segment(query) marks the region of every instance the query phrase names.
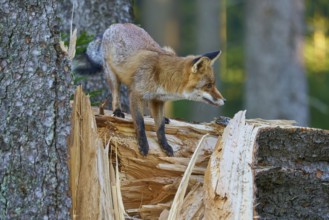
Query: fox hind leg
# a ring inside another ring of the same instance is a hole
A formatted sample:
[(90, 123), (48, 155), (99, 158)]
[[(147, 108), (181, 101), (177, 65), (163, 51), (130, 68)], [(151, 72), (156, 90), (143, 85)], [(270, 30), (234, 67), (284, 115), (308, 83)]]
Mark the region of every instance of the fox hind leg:
[(121, 84), (119, 80), (111, 68), (110, 65), (105, 62), (106, 64), (104, 69), (106, 78), (110, 86), (110, 87), (112, 94), (112, 108), (114, 116), (122, 118), (126, 117), (125, 116), (121, 109), (120, 94), (120, 86)]
[(164, 117), (164, 102), (160, 101), (156, 101), (154, 100), (150, 102), (151, 112), (154, 119), (157, 131), (156, 130), (158, 140), (160, 145), (165, 152), (168, 156), (173, 156), (174, 154), (172, 147), (168, 144), (165, 134), (165, 126), (166, 120)]
[(146, 135), (143, 114), (143, 100), (132, 92), (130, 94), (130, 107), (131, 113), (133, 120), (137, 138), (138, 143), (139, 147), (140, 153), (145, 156), (148, 154), (149, 148), (149, 147)]

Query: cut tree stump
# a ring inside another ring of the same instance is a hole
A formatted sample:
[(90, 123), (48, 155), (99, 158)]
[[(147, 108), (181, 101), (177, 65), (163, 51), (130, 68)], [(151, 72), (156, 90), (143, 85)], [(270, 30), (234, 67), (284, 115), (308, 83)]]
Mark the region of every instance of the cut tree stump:
[[(293, 126), (291, 121), (268, 121), (259, 119), (245, 120), (245, 111), (238, 112), (226, 127), (220, 123), (194, 124), (173, 120), (166, 127), (167, 138), (175, 153), (175, 157), (167, 157), (157, 142), (153, 119), (145, 117), (146, 132), (150, 147), (149, 153), (146, 157), (140, 156), (130, 115), (126, 115), (125, 119), (113, 117), (111, 111), (104, 111), (106, 115), (98, 115), (99, 109), (94, 108), (92, 113), (88, 98), (78, 88), (73, 105), (72, 118), (72, 128), (70, 140), (70, 175), (73, 217), (86, 216), (87, 211), (92, 209), (88, 216), (92, 219), (123, 219), (129, 216), (135, 219), (276, 219), (329, 219), (329, 131)], [(200, 141), (199, 152), (194, 152)], [(190, 161), (193, 155), (194, 161)]]

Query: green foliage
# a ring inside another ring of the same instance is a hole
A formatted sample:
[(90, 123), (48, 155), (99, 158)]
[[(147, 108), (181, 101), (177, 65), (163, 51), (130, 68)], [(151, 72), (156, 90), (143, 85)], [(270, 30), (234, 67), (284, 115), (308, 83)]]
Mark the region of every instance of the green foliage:
[(245, 15), (244, 10), (245, 12), (244, 5), (245, 7), (244, 1), (237, 0), (235, 1), (227, 1), (227, 7), (226, 11), (227, 15), (227, 41), (228, 47), (233, 44), (241, 47), (244, 39), (244, 19)]
[(192, 54), (195, 52), (197, 39), (196, 40), (197, 33), (195, 32), (199, 31), (195, 28), (196, 21), (197, 23), (196, 14), (196, 10), (197, 10), (195, 1), (185, 0), (181, 0), (183, 1), (179, 1), (178, 5), (181, 12), (179, 16), (180, 23), (185, 25), (180, 29), (180, 39), (185, 39), (180, 42), (178, 50), (178, 54)]
[(227, 38), (226, 63), (226, 68), (225, 72), (221, 73), (221, 85), (220, 90), (227, 100), (226, 105), (223, 106), (223, 114), (229, 117), (233, 117), (235, 113), (244, 108), (244, 86), (245, 80), (244, 57), (244, 49), (243, 45), (244, 37), (244, 2), (240, 1), (227, 1), (227, 6), (226, 10), (227, 16)]
[[(74, 85), (77, 86), (82, 84), (84, 82), (82, 81), (87, 81), (89, 77), (87, 76), (81, 76), (76, 74), (72, 72), (71, 76), (73, 80)], [(97, 89), (99, 90), (94, 90), (88, 93), (88, 94), (92, 101), (93, 96), (94, 97), (100, 96), (104, 91), (104, 89)], [(92, 102), (91, 105), (94, 106), (99, 106), (100, 103), (98, 102)], [(73, 94), (70, 98), (70, 100), (72, 100), (74, 99), (74, 95)]]
[[(77, 56), (82, 54), (85, 52), (87, 48), (89, 43), (94, 39), (94, 35), (88, 35), (87, 32), (83, 31), (77, 38), (76, 45), (76, 54)], [(84, 81), (87, 81), (89, 77), (87, 76), (82, 76), (72, 72), (71, 75), (73, 82), (75, 86), (83, 84)], [(98, 89), (100, 90), (95, 90), (88, 93), (88, 94), (90, 97), (91, 98), (96, 97), (102, 94), (105, 91), (102, 89)], [(65, 45), (68, 45), (69, 41), (69, 36), (66, 34), (62, 34), (62, 38), (64, 41)], [(93, 106), (97, 106), (101, 103), (96, 102), (92, 102), (91, 105)], [(73, 100), (73, 94), (71, 97), (71, 100)]]
[(185, 100), (181, 100), (179, 101), (175, 101), (173, 106), (174, 118), (182, 120), (189, 120), (191, 116), (190, 117), (191, 111), (187, 110), (190, 109), (192, 105), (191, 106), (191, 101)]
[(329, 14), (329, 9), (328, 0), (315, 0), (317, 1), (311, 0), (306, 0), (305, 3), (306, 9), (305, 11), (306, 15), (306, 19), (308, 19), (312, 18), (317, 15), (328, 18)]
[(74, 85), (80, 85), (79, 81), (80, 82), (88, 79), (88, 77), (86, 76), (78, 76), (77, 74), (73, 73), (72, 72), (72, 77)]
[(329, 129), (329, 93), (329, 74), (327, 73), (310, 73), (309, 75), (308, 73), (309, 91), (309, 96), (311, 120), (311, 126), (314, 127)]
[(329, 58), (328, 60), (329, 49), (328, 45), (329, 39), (329, 6), (327, 0), (320, 0), (316, 1), (310, 0), (305, 0), (306, 8), (306, 22), (307, 30), (305, 38), (304, 54), (305, 60), (305, 65), (307, 73), (309, 89), (309, 98), (311, 122), (311, 126), (314, 127), (329, 129)]
[(81, 54), (86, 51), (88, 44), (94, 39), (94, 35), (88, 35), (87, 32), (82, 32), (80, 36), (78, 36), (77, 40), (77, 44), (76, 53), (77, 55)]
[[(78, 55), (83, 54), (86, 50), (89, 43), (94, 39), (94, 35), (88, 35), (87, 32), (83, 31), (77, 38), (76, 45), (76, 55)], [(68, 46), (69, 42), (69, 38), (70, 38), (69, 34), (63, 33), (61, 35), (62, 40), (63, 40), (65, 45)]]

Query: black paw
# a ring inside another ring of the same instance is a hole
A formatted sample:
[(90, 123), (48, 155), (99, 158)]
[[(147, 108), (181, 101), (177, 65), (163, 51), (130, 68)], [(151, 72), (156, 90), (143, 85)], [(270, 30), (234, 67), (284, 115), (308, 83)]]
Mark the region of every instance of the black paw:
[(165, 144), (161, 145), (162, 148), (167, 155), (171, 157), (172, 156), (174, 156), (174, 153), (172, 147), (168, 144)]
[(165, 120), (165, 124), (169, 124), (170, 123), (170, 119), (166, 117), (163, 119)]
[(149, 148), (148, 142), (146, 136), (145, 137), (141, 137), (138, 139), (139, 149), (140, 153), (144, 156), (146, 156), (148, 154)]
[(121, 109), (116, 109), (113, 113), (114, 116), (122, 118), (125, 118), (125, 116), (123, 112), (122, 113)]
[(227, 126), (229, 124), (230, 120), (230, 118), (224, 116), (220, 116), (220, 117), (216, 119), (216, 123), (220, 125)]
[(141, 155), (146, 156), (147, 156), (148, 152), (149, 152), (149, 148), (148, 144), (144, 145), (146, 144), (142, 145), (143, 146), (139, 145), (139, 150), (141, 154)]

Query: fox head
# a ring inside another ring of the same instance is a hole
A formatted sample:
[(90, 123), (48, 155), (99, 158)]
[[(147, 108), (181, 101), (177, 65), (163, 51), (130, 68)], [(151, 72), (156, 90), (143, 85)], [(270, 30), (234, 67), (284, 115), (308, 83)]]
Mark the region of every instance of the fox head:
[(215, 76), (213, 70), (213, 65), (220, 55), (222, 51), (217, 51), (198, 56), (193, 59), (188, 66), (189, 76), (188, 82), (185, 88), (184, 94), (186, 98), (191, 100), (203, 102), (214, 105), (219, 106), (224, 105), (225, 99), (217, 89), (215, 83)]

